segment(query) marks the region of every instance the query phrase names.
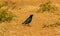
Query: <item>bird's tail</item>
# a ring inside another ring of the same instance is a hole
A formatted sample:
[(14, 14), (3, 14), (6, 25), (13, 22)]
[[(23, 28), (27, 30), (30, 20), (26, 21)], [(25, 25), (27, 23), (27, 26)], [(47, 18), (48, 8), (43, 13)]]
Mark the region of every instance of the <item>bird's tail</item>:
[(22, 24), (24, 24), (23, 22)]

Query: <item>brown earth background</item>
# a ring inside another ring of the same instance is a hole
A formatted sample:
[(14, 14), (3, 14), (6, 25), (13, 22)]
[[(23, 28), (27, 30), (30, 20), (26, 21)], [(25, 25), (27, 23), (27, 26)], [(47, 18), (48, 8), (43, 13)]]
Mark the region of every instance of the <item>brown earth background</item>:
[[(3, 1), (8, 1), (7, 7), (6, 5), (5, 8), (9, 8), (9, 11), (10, 9), (15, 16), (16, 16), (10, 23), (6, 22), (0, 23), (0, 36), (60, 36), (60, 27), (52, 28), (53, 27), (43, 29), (42, 27), (44, 24), (47, 25), (52, 24), (56, 22), (60, 22), (60, 20), (57, 18), (60, 18), (60, 15), (58, 15), (51, 13), (42, 13), (44, 14), (40, 13), (36, 13), (37, 9), (38, 9), (40, 4), (43, 3), (48, 2), (46, 1), (50, 1), (48, 0), (0, 0), (0, 1), (5, 2)], [(22, 22), (31, 15), (32, 14), (33, 14), (33, 18), (31, 24), (30, 22), (31, 27), (25, 26), (22, 25)], [(54, 5), (58, 6), (60, 9), (60, 0), (50, 0)], [(10, 1), (17, 3), (14, 5), (10, 2)], [(13, 7), (15, 6), (15, 8), (13, 10), (12, 7)], [(60, 12), (59, 11), (59, 13), (60, 13)]]

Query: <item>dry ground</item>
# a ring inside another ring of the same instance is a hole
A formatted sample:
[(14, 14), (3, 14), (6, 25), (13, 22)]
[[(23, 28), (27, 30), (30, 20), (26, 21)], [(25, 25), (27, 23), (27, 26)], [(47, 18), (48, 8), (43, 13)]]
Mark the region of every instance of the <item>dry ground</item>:
[[(57, 18), (60, 18), (60, 16), (52, 13), (43, 13), (45, 14), (40, 13), (36, 13), (36, 12), (39, 7), (40, 3), (44, 3), (48, 1), (49, 0), (3, 0), (1, 1), (6, 1), (10, 2), (8, 4), (6, 7), (10, 9), (8, 10), (11, 10), (14, 15), (16, 15), (16, 16), (10, 23), (6, 22), (0, 23), (0, 36), (60, 36), (60, 27), (54, 28), (47, 28), (43, 29), (42, 27), (44, 24), (47, 25), (57, 22), (60, 22), (60, 20)], [(30, 14), (33, 14), (33, 19), (31, 23), (30, 22), (31, 27), (25, 26), (22, 25), (22, 23), (26, 18), (30, 16)], [(60, 6), (60, 0), (50, 0), (53, 4), (56, 4), (56, 6), (60, 7), (59, 4)], [(14, 6), (14, 4), (13, 6), (11, 2), (8, 1), (10, 1), (17, 3), (15, 5), (16, 5), (14, 9), (11, 8)]]

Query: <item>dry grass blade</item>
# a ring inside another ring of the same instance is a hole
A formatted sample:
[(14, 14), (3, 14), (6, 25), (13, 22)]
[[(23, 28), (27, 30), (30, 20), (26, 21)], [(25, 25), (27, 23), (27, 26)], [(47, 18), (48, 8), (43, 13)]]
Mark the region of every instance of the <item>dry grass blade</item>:
[(37, 9), (37, 12), (43, 12), (41, 13), (46, 12), (54, 12), (58, 10), (58, 9), (55, 5), (51, 5), (51, 4), (50, 0), (49, 2), (47, 2), (43, 4), (44, 3), (40, 4), (38, 11)]
[(53, 23), (55, 24), (45, 25), (41, 28), (47, 28), (52, 27), (50, 28), (59, 27), (60, 25), (60, 23)]
[(12, 12), (11, 14), (7, 9), (0, 9), (0, 23), (3, 22), (7, 21), (8, 22), (12, 20), (13, 18)]

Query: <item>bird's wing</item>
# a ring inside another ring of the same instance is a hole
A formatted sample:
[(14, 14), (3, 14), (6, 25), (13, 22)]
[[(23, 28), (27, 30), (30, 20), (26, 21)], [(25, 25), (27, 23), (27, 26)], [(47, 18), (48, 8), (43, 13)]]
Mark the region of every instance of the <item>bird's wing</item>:
[(31, 18), (27, 18), (23, 23), (23, 24), (28, 23), (31, 21)]

